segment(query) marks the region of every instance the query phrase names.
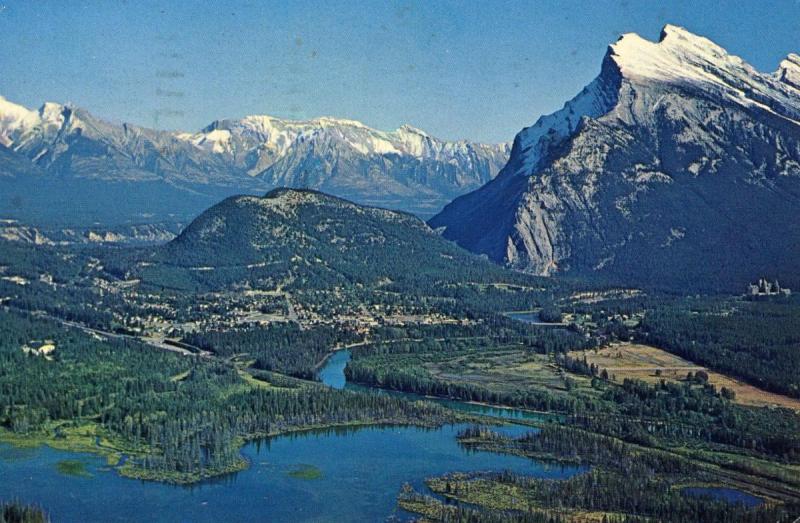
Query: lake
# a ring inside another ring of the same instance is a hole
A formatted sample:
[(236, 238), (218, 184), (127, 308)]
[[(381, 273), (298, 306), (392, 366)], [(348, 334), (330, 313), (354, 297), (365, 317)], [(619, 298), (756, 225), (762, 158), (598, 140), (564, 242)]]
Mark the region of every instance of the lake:
[[(546, 478), (565, 478), (586, 469), (551, 465), (519, 457), (464, 450), (457, 442), (456, 435), (466, 425), (450, 425), (435, 429), (387, 426), (307, 432), (247, 444), (241, 451), (251, 464), (247, 470), (189, 487), (176, 486), (122, 478), (98, 456), (60, 451), (47, 447), (20, 449), (0, 445), (0, 499), (16, 499), (44, 507), (56, 522), (161, 521), (165, 522), (258, 521), (382, 521), (391, 516), (408, 521), (410, 515), (396, 509), (396, 497), (405, 481), (424, 491), (425, 477), (452, 472), (504, 470)], [(346, 386), (343, 371), (350, 355), (342, 350), (332, 356), (320, 372), (320, 379), (339, 388)], [(460, 404), (462, 408), (508, 417), (524, 414), (513, 410)], [(63, 474), (65, 460), (83, 462), (85, 472), (79, 475)], [(514, 435), (530, 430), (526, 427), (511, 425), (497, 429)]]
[[(20, 450), (7, 446), (0, 447), (0, 497), (38, 504), (46, 508), (55, 522), (153, 521), (178, 522), (220, 521), (382, 521), (395, 512), (395, 499), (402, 485), (407, 481), (421, 489), (425, 477), (453, 471), (509, 470), (541, 477), (565, 478), (581, 470), (573, 467), (551, 466), (522, 458), (479, 452), (469, 452), (460, 447), (455, 438), (462, 426), (457, 425), (431, 430), (414, 427), (381, 427), (301, 433), (246, 445), (241, 452), (252, 463), (248, 470), (190, 487), (173, 486), (124, 478), (106, 467), (104, 460), (95, 456), (58, 451), (47, 447)], [(66, 475), (58, 471), (58, 463), (65, 460), (77, 460), (85, 463), (86, 477)], [(512, 428), (511, 433), (522, 432), (521, 428)], [(402, 519), (408, 518), (401, 512), (396, 514)]]

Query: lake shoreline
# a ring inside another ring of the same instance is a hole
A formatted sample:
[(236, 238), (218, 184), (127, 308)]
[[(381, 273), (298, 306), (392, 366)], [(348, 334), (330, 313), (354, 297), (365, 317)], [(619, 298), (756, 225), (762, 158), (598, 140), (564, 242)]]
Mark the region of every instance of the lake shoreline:
[[(202, 473), (179, 473), (171, 471), (153, 471), (139, 467), (129, 458), (144, 457), (141, 453), (133, 451), (126, 452), (121, 449), (86, 444), (83, 440), (76, 442), (43, 434), (17, 435), (5, 429), (0, 429), (0, 444), (6, 444), (15, 448), (35, 448), (45, 446), (58, 451), (96, 455), (106, 460), (107, 465), (121, 477), (178, 486), (191, 486), (246, 470), (251, 466), (250, 462), (242, 456), (236, 463), (217, 469), (204, 469)], [(237, 441), (240, 453), (243, 447), (251, 443), (265, 441), (299, 434), (351, 428), (386, 427), (412, 427), (436, 429), (445, 425), (451, 425), (468, 422), (470, 418), (457, 416), (449, 420), (440, 420), (436, 422), (426, 422), (418, 420), (392, 420), (388, 419), (312, 425), (304, 426), (266, 433), (243, 436)], [(125, 455), (124, 464), (118, 465)]]

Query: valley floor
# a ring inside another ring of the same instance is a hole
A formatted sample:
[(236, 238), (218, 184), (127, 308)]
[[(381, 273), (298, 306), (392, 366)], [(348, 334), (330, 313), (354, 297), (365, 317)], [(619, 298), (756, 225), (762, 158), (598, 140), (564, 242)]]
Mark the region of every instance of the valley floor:
[[(533, 480), (523, 474), (455, 477), (446, 469), (429, 478), (415, 477), (413, 491), (400, 491), (399, 505), (437, 521), (584, 521), (705, 520), (708, 513), (719, 521), (783, 521), (800, 516), (800, 397), (795, 360), (800, 339), (800, 302), (792, 299), (759, 303), (728, 296), (691, 298), (538, 279), (481, 265), (462, 284), (434, 271), (420, 280), (382, 277), (355, 283), (336, 274), (271, 279), (264, 267), (230, 266), (202, 272), (166, 263), (154, 264), (142, 253), (11, 246), (0, 255), (0, 395), (0, 440), (19, 446), (41, 445), (102, 455), (117, 474), (148, 480), (184, 484), (201, 482), (249, 467), (240, 450), (247, 441), (312, 429), (394, 425), (439, 426), (456, 422), (464, 424), (457, 442), (463, 449), (588, 469), (569, 480)], [(746, 509), (717, 500), (690, 499), (667, 485), (734, 489), (766, 501)], [(313, 381), (333, 350), (353, 355), (344, 372), (352, 387), (336, 391)], [(227, 286), (218, 282), (253, 276), (261, 278)], [(513, 438), (496, 424), (515, 422)], [(82, 470), (65, 461), (63, 471), (80, 475)], [(514, 320), (504, 311), (532, 311)], [(477, 404), (503, 407), (491, 415)], [(442, 506), (441, 496), (460, 503)]]

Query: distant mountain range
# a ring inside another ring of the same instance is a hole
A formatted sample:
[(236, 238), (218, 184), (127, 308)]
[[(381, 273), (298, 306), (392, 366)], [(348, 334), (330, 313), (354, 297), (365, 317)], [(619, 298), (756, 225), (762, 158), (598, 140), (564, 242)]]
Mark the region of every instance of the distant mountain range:
[(571, 274), (674, 287), (739, 288), (762, 275), (800, 282), (800, 55), (790, 54), (774, 73), (762, 73), (717, 45), (682, 28), (667, 25), (656, 43), (628, 33), (608, 48), (599, 76), (559, 111), (543, 117), (516, 136), (508, 164), (496, 178), (472, 193), (459, 197), (428, 223), (462, 246), (513, 268), (540, 275)]
[(182, 228), (182, 223), (172, 221), (161, 223), (133, 224), (121, 224), (110, 227), (100, 225), (81, 228), (42, 228), (19, 223), (14, 220), (0, 220), (0, 240), (37, 245), (57, 245), (61, 246), (81, 244), (102, 244), (135, 245), (161, 244), (174, 238)]
[(128, 124), (115, 124), (97, 118), (84, 109), (47, 102), (37, 111), (0, 99), (0, 214), (38, 221), (147, 221), (154, 217), (195, 215), (225, 196), (245, 193), (260, 194), (279, 186), (318, 189), (362, 203), (405, 210), (429, 217), (454, 197), (484, 185), (503, 167), (509, 155), (509, 144), (489, 145), (467, 142), (446, 142), (407, 125), (391, 132), (378, 131), (352, 120), (321, 118), (305, 121), (293, 121), (264, 116), (251, 116), (238, 120), (219, 120), (197, 133), (158, 131)]

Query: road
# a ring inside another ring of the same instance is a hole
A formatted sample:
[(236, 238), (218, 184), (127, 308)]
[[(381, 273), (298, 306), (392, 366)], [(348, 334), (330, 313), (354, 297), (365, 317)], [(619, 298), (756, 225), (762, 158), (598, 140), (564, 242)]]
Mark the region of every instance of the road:
[[(87, 333), (109, 338), (133, 340), (158, 349), (171, 351), (185, 355), (194, 355), (206, 358), (214, 357), (212, 353), (189, 345), (182, 342), (178, 342), (190, 349), (166, 343), (167, 338), (162, 336), (156, 337), (145, 337), (116, 333), (93, 328), (87, 326), (82, 324), (57, 317), (42, 311), (30, 311), (17, 308), (13, 308), (17, 311), (48, 319), (59, 322), (63, 325), (81, 330)], [(176, 343), (177, 340), (170, 340)]]

